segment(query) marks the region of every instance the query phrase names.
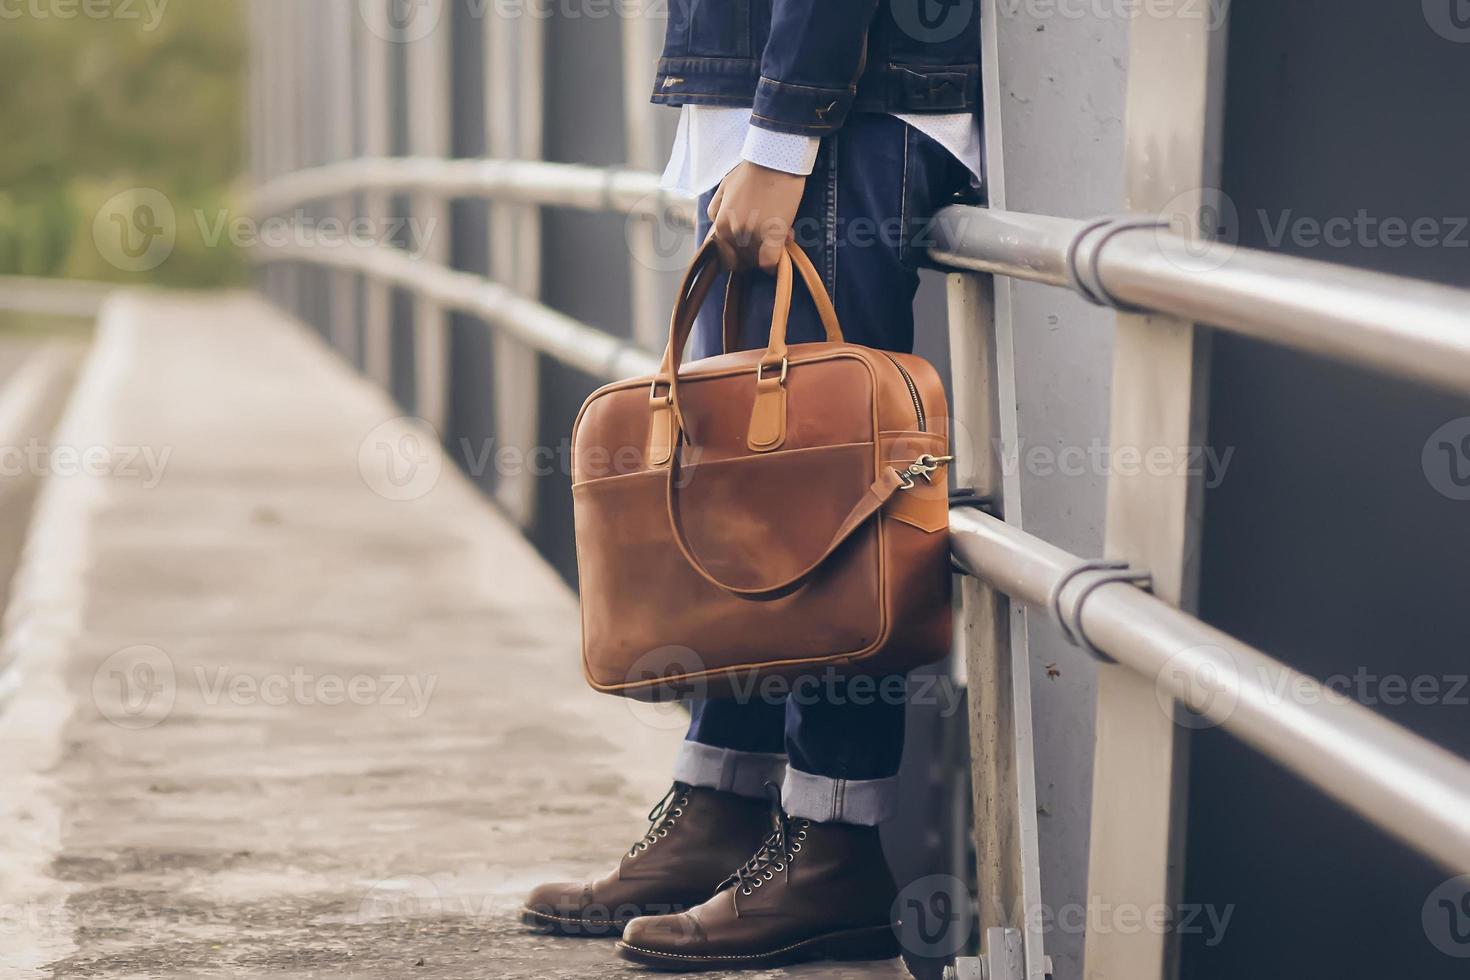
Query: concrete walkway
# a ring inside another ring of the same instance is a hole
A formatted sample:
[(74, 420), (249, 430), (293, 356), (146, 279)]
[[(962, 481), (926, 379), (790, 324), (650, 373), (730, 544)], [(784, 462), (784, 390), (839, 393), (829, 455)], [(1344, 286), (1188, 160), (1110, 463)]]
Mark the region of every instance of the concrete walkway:
[[(0, 977), (634, 977), (603, 942), (553, 939), (523, 931), (514, 918), (520, 897), (538, 879), (595, 871), (643, 832), (642, 813), (664, 792), (680, 719), (589, 692), (578, 671), (576, 600), (535, 554), (446, 463), (432, 440), (393, 420), (400, 413), (305, 334), (254, 299), (135, 294), (114, 298), (54, 445), (71, 448), (97, 465), (48, 475), (6, 623), (0, 743)], [(813, 967), (762, 976), (899, 977), (898, 965)]]

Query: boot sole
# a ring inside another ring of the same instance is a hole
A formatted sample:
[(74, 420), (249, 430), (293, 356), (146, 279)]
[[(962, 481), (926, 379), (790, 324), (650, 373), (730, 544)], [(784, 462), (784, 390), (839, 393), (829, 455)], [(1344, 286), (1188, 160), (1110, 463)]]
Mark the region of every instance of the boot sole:
[(529, 907), (523, 906), (520, 913), (520, 920), (523, 924), (534, 927), (542, 931), (563, 936), (585, 938), (599, 938), (620, 937), (624, 928), (629, 920), (591, 919), (577, 917), (561, 916)]
[(872, 961), (893, 959), (901, 954), (899, 943), (891, 927), (885, 926), (836, 932), (814, 937), (779, 949), (756, 954), (691, 954), (645, 949), (619, 940), (615, 949), (620, 958), (640, 965), (667, 972), (689, 972), (719, 969), (758, 969), (821, 960), (850, 961)]

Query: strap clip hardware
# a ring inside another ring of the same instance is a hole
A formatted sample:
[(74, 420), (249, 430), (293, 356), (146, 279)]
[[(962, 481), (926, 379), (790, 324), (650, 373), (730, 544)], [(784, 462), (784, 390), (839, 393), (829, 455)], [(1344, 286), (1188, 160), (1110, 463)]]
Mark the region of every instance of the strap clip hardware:
[(927, 483), (933, 484), (932, 474), (943, 465), (953, 461), (953, 455), (939, 456), (928, 453), (921, 455), (904, 469), (897, 471), (901, 482), (899, 490), (908, 490), (916, 486), (915, 477), (922, 476)]

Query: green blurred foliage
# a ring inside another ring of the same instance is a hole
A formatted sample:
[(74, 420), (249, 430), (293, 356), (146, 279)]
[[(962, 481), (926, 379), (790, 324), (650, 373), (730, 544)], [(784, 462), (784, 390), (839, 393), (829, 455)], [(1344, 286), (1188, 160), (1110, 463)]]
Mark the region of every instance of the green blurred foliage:
[[(229, 207), (244, 152), (242, 106), (246, 57), (241, 0), (12, 0), (0, 16), (0, 274), (60, 276), (186, 286), (215, 286), (241, 281), (244, 263), (227, 238), (211, 245), (205, 232), (220, 210)], [(173, 205), (178, 240), (168, 258), (149, 272), (130, 272), (109, 261), (93, 237), (94, 220), (105, 203), (130, 188), (155, 188)]]

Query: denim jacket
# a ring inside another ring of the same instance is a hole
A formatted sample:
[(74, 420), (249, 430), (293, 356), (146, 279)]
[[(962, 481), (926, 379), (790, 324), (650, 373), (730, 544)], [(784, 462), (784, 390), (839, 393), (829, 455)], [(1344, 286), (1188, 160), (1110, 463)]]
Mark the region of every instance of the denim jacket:
[(838, 129), (850, 111), (954, 113), (979, 110), (979, 0), (669, 0), (669, 18), (652, 101), (663, 105), (704, 104), (752, 107), (752, 125), (777, 132), (820, 136)]

